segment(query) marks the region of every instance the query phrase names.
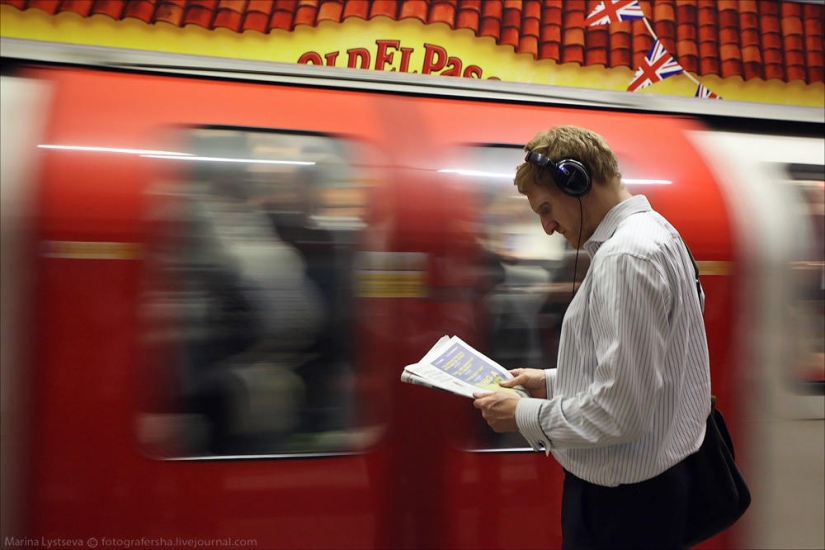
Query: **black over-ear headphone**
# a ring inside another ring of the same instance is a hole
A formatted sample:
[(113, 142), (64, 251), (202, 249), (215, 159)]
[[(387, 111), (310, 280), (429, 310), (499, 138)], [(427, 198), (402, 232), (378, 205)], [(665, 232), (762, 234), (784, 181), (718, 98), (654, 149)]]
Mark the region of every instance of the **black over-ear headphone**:
[(555, 162), (545, 155), (532, 151), (528, 151), (525, 157), (525, 161), (541, 167), (549, 167), (553, 172), (553, 179), (561, 190), (566, 194), (575, 197), (582, 197), (590, 191), (592, 185), (590, 175), (587, 169), (581, 162), (571, 159), (565, 159), (558, 162)]

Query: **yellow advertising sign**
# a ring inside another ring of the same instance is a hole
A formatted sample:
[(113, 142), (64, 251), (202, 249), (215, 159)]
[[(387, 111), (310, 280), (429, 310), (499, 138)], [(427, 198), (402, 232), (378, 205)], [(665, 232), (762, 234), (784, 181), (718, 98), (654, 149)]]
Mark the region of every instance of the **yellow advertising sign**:
[[(415, 17), (398, 20), (383, 16), (370, 18), (349, 17), (340, 22), (326, 20), (297, 25), (290, 31), (274, 28), (266, 34), (252, 30), (237, 32), (221, 27), (210, 29), (194, 24), (178, 26), (161, 21), (147, 23), (135, 17), (114, 18), (100, 14), (81, 15), (65, 11), (51, 15), (39, 9), (21, 10), (0, 0), (0, 35), (5, 37), (239, 59), (296, 63), (425, 74), (625, 91), (637, 72), (627, 66), (607, 67), (601, 64), (565, 63), (517, 51), (512, 45), (501, 44), (492, 36), (482, 36), (466, 28), (454, 28), (444, 23), (425, 23)], [(819, 107), (825, 106), (825, 84), (815, 81), (750, 78), (746, 80), (739, 76), (723, 78), (714, 74), (701, 75), (701, 84), (725, 99)], [(651, 93), (693, 97), (697, 89), (697, 78), (686, 71), (632, 93)]]

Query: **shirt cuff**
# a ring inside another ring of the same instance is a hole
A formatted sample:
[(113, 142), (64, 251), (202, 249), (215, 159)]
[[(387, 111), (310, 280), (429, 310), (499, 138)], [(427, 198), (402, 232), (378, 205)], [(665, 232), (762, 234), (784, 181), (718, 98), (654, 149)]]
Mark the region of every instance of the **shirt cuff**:
[(554, 395), (555, 391), (555, 384), (557, 371), (556, 367), (552, 369), (545, 369), (546, 390), (547, 394), (547, 399), (552, 399)]
[(546, 455), (550, 455), (550, 450), (552, 446), (550, 439), (544, 434), (539, 421), (541, 409), (547, 402), (546, 400), (534, 398), (523, 398), (518, 401), (515, 414), (517, 427), (522, 435), (528, 442), (535, 451), (544, 451)]

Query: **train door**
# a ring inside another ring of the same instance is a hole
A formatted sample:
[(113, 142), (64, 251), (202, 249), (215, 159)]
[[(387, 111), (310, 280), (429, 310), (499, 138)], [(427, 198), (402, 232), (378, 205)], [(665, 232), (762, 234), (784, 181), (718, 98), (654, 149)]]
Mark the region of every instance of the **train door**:
[[(355, 344), (357, 320), (354, 273), (365, 217), (366, 196), (369, 184), (355, 159), (364, 159), (363, 147), (341, 136), (293, 131), (272, 131), (234, 127), (200, 127), (183, 130), (183, 156), (157, 160), (175, 163), (177, 177), (155, 189), (157, 235), (149, 239), (148, 280), (144, 304), (153, 352), (144, 371), (158, 373), (143, 386), (150, 390), (145, 409), (139, 417), (139, 439), (157, 459), (187, 462), (192, 469), (217, 460), (230, 473), (234, 461), (246, 462), (239, 486), (252, 490), (260, 479), (257, 497), (238, 498), (236, 510), (217, 502), (215, 512), (224, 522), (243, 521), (243, 528), (257, 516), (290, 545), (325, 546), (346, 539), (373, 546), (379, 533), (372, 508), (378, 497), (371, 492), (382, 484), (366, 467), (366, 455), (379, 439), (382, 419), (366, 415), (363, 405), (383, 399), (376, 391), (363, 393), (365, 376)], [(252, 461), (267, 461), (277, 477), (254, 473)], [(329, 530), (319, 532), (309, 528), (319, 515), (329, 514)], [(347, 513), (337, 518), (335, 498), (347, 500)], [(288, 472), (307, 477), (297, 487)]]

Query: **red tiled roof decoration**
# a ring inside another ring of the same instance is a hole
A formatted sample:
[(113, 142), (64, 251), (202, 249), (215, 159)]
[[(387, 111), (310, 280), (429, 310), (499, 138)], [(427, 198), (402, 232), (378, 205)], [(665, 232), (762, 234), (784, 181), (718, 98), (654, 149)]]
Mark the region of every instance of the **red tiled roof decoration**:
[[(638, 69), (654, 40), (643, 19), (585, 28), (584, 20), (602, 0), (0, 0), (20, 10), (38, 9), (52, 15), (64, 12), (74, 12), (84, 17), (102, 14), (117, 20), (136, 18), (148, 24), (162, 22), (176, 26), (197, 25), (207, 29), (224, 28), (239, 33), (251, 30), (266, 34), (276, 29), (290, 31), (300, 25), (314, 26), (323, 21), (341, 22), (351, 17), (367, 20), (377, 17), (387, 17), (394, 20), (416, 19), (426, 24), (443, 23), (454, 29), (467, 29), (481, 37), (492, 37), (498, 44), (512, 46), (517, 53), (531, 54), (536, 60), (551, 59), (557, 62)], [(810, 83), (825, 81), (825, 55), (823, 48), (824, 4), (768, 0), (639, 0), (639, 4), (656, 36), (685, 70), (698, 76), (717, 75), (723, 78), (739, 76), (746, 80), (754, 78), (804, 81)]]

